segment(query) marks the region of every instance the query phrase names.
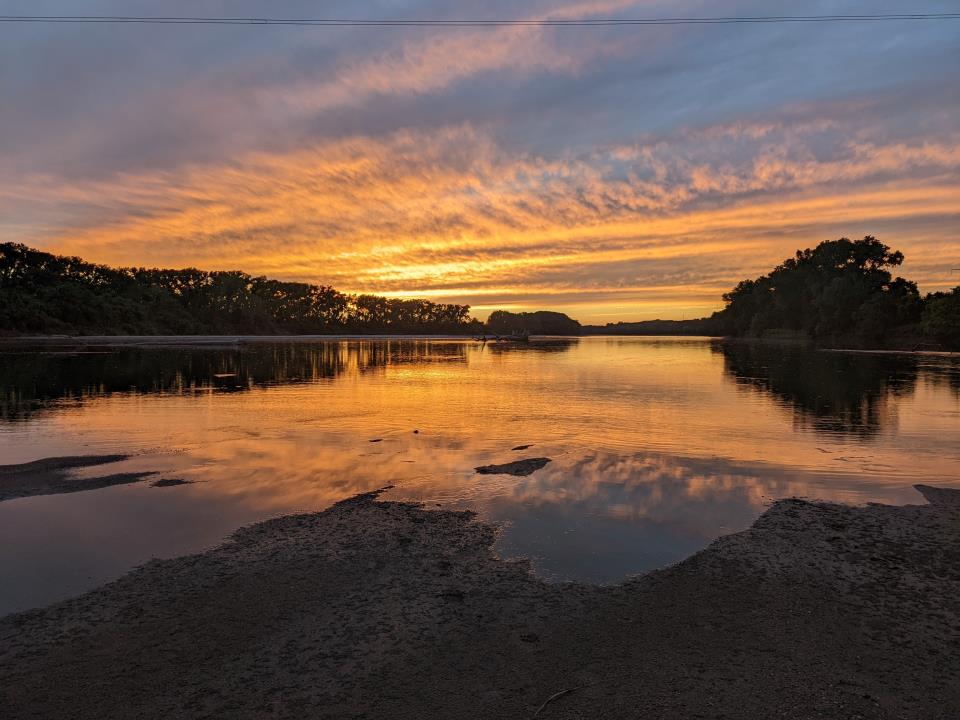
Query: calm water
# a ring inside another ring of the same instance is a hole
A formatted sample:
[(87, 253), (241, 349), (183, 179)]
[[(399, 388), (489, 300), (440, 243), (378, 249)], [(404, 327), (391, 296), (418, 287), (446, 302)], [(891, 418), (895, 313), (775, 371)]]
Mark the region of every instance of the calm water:
[[(506, 523), (500, 553), (529, 556), (544, 577), (606, 582), (681, 560), (720, 535), (746, 528), (773, 498), (796, 495), (856, 502), (921, 503), (913, 483), (948, 484), (960, 478), (960, 361), (956, 357), (837, 353), (686, 338), (588, 338), (536, 341), (529, 346), (481, 346), (473, 342), (413, 340), (270, 343), (193, 347), (0, 348), (0, 463), (17, 463), (57, 455), (132, 453), (128, 462), (80, 471), (87, 476), (143, 469), (196, 484), (154, 489), (146, 483), (0, 503), (0, 613), (45, 604), (89, 589), (148, 559), (192, 552), (217, 544), (238, 526), (288, 512), (319, 510), (354, 493), (394, 484), (387, 496), (476, 509), (483, 517)], [(547, 467), (526, 478), (475, 475), (474, 466), (534, 456), (554, 458)]]

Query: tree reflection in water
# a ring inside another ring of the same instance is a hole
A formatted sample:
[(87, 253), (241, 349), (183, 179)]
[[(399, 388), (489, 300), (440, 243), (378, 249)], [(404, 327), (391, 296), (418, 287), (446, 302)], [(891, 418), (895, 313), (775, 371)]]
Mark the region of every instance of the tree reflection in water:
[[(319, 382), (352, 373), (363, 374), (401, 365), (425, 365), (450, 362), (467, 364), (471, 342), (405, 338), (396, 339), (277, 342), (264, 341), (216, 344), (148, 346), (122, 345), (75, 345), (33, 347), (12, 345), (0, 350), (0, 420), (24, 419), (50, 405), (65, 401), (79, 402), (125, 391), (146, 394), (182, 394), (208, 391), (235, 392), (276, 385)], [(537, 339), (529, 343), (492, 342), (485, 345), (487, 352), (559, 353), (571, 349), (576, 339)]]
[(366, 373), (394, 365), (445, 362), (466, 362), (466, 345), (461, 342), (441, 342), (422, 340), (338, 341), (303, 343), (245, 343), (216, 346), (192, 346), (142, 347), (134, 346), (68, 347), (55, 350), (35, 349), (3, 352), (0, 367), (0, 418), (7, 420), (23, 418), (58, 401), (82, 401), (120, 392), (184, 394), (207, 391), (242, 391), (264, 386), (315, 382), (335, 378), (347, 373)]
[(847, 434), (866, 439), (880, 432), (889, 423), (895, 421), (896, 400), (914, 394), (921, 371), (949, 378), (948, 370), (940, 365), (923, 368), (917, 356), (906, 354), (881, 354), (816, 351), (798, 345), (749, 342), (717, 341), (712, 346), (713, 352), (723, 354), (725, 372), (739, 385), (762, 391), (792, 410), (799, 425), (821, 432)]

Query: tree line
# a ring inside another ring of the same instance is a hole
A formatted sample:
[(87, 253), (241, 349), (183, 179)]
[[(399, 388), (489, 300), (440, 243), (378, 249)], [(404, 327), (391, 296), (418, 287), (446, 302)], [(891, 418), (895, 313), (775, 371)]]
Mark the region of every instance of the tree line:
[(390, 333), (508, 334), (519, 331), (548, 335), (610, 334), (695, 334), (743, 337), (801, 337), (819, 342), (901, 347), (934, 344), (947, 348), (960, 348), (960, 288), (921, 296), (915, 283), (890, 273), (905, 257), (870, 235), (856, 242), (843, 237), (795, 253), (764, 276), (743, 281), (723, 296), (724, 308), (709, 317), (685, 321), (650, 321), (581, 327), (578, 322), (559, 312), (493, 312), (485, 325), (470, 317), (470, 306), (421, 300), (345, 294), (326, 286), (254, 277), (240, 271), (219, 271), (116, 268), (86, 262), (79, 258), (53, 255), (13, 243), (0, 243), (0, 334), (259, 334)]
[(326, 286), (256, 277), (237, 271), (219, 271), (116, 268), (90, 263), (76, 257), (58, 256), (12, 242), (0, 244), (0, 332), (19, 334), (244, 334), (401, 333), (405, 332), (465, 334), (482, 331), (482, 324), (470, 317), (470, 306), (421, 300), (346, 294)]
[(708, 336), (717, 334), (717, 325), (711, 317), (692, 320), (653, 320), (630, 322), (621, 321), (604, 325), (585, 325), (582, 330), (585, 335), (640, 336)]
[(895, 338), (911, 338), (917, 342), (930, 341), (950, 347), (960, 346), (960, 286), (949, 293), (938, 292), (921, 297), (915, 282), (891, 275), (891, 270), (903, 264), (904, 256), (870, 235), (855, 241), (845, 238), (823, 242), (812, 249), (799, 250), (767, 274), (753, 280), (744, 280), (722, 297), (726, 307), (712, 316), (718, 334), (755, 337), (787, 332), (819, 340), (840, 340), (880, 346)]
[(502, 310), (498, 310), (491, 313), (486, 324), (487, 331), (500, 335), (507, 335), (524, 331), (536, 335), (548, 335), (575, 336), (581, 334), (581, 326), (579, 322), (562, 313), (551, 311), (522, 312), (516, 313)]
[(724, 308), (708, 317), (692, 320), (656, 320), (583, 327), (586, 334), (623, 335), (700, 335), (746, 337), (770, 337), (804, 339), (824, 344), (871, 347), (912, 347), (937, 346), (949, 349), (960, 349), (960, 288), (921, 296), (915, 283), (892, 274), (891, 270), (903, 264), (904, 256), (871, 236), (855, 241), (845, 238), (823, 242), (812, 249), (799, 250), (768, 273), (757, 278), (744, 280), (722, 296)]

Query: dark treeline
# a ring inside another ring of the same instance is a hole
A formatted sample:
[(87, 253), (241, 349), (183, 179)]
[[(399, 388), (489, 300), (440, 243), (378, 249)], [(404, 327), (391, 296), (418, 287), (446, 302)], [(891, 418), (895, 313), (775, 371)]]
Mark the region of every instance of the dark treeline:
[(238, 271), (209, 272), (194, 269), (172, 270), (136, 268), (114, 268), (85, 262), (81, 258), (57, 256), (12, 243), (0, 244), (0, 332), (27, 334), (265, 334), (286, 333), (297, 334), (403, 332), (464, 334), (481, 330), (481, 324), (469, 317), (469, 306), (365, 295), (347, 295), (329, 287), (254, 277)]
[(903, 255), (870, 236), (856, 242), (843, 238), (800, 251), (762, 277), (743, 281), (723, 296), (725, 307), (708, 318), (681, 321), (661, 320), (584, 327), (563, 313), (543, 311), (517, 313), (494, 311), (485, 325), (469, 317), (470, 306), (342, 293), (329, 287), (255, 277), (236, 271), (169, 270), (107, 267), (72, 257), (57, 256), (12, 243), (0, 244), (0, 334), (233, 334), (428, 333), (472, 334), (486, 331), (501, 334), (524, 331), (538, 335), (703, 335), (745, 337), (786, 337), (852, 346), (960, 348), (960, 286), (949, 293), (920, 294), (915, 283), (890, 273), (903, 262)]
[(606, 335), (681, 336), (708, 336), (716, 334), (716, 323), (710, 318), (691, 320), (652, 320), (646, 321), (609, 323), (603, 326), (591, 325), (583, 326), (583, 334)]
[(932, 293), (922, 298), (915, 283), (892, 275), (891, 270), (902, 264), (904, 256), (870, 235), (854, 242), (846, 238), (821, 243), (814, 249), (799, 250), (769, 273), (753, 280), (744, 280), (723, 296), (725, 307), (708, 318), (683, 321), (655, 321), (609, 324), (603, 327), (588, 327), (587, 331), (599, 334), (697, 334), (718, 336), (795, 338), (815, 341), (819, 343), (869, 347), (910, 347), (937, 346), (950, 349), (960, 348), (960, 286), (949, 293)]
[(816, 248), (799, 251), (768, 274), (753, 280), (744, 280), (723, 296), (726, 307), (715, 316), (727, 334), (739, 336), (760, 336), (772, 330), (798, 332), (811, 337), (832, 338), (855, 336), (873, 341), (879, 340), (892, 329), (921, 322), (924, 305), (915, 283), (892, 275), (890, 270), (903, 262), (903, 254), (892, 250), (875, 238), (869, 236), (857, 242), (844, 238), (819, 244)]
[(490, 314), (486, 324), (486, 329), (490, 332), (501, 335), (525, 331), (537, 335), (571, 335), (575, 336), (581, 334), (581, 326), (579, 322), (562, 313), (550, 311), (543, 311), (514, 313), (502, 310), (498, 310)]
[(948, 347), (960, 349), (960, 285), (948, 293), (940, 292), (927, 295), (924, 301), (924, 308), (922, 315), (921, 330), (928, 336), (936, 339)]

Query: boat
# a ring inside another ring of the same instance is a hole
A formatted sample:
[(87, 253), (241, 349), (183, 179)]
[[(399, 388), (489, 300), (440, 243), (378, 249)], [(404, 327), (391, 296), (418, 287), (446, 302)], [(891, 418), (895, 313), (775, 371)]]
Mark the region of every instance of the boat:
[(503, 336), (499, 335), (495, 337), (498, 341), (521, 342), (529, 342), (530, 338), (530, 333), (526, 330), (513, 332), (511, 334)]

